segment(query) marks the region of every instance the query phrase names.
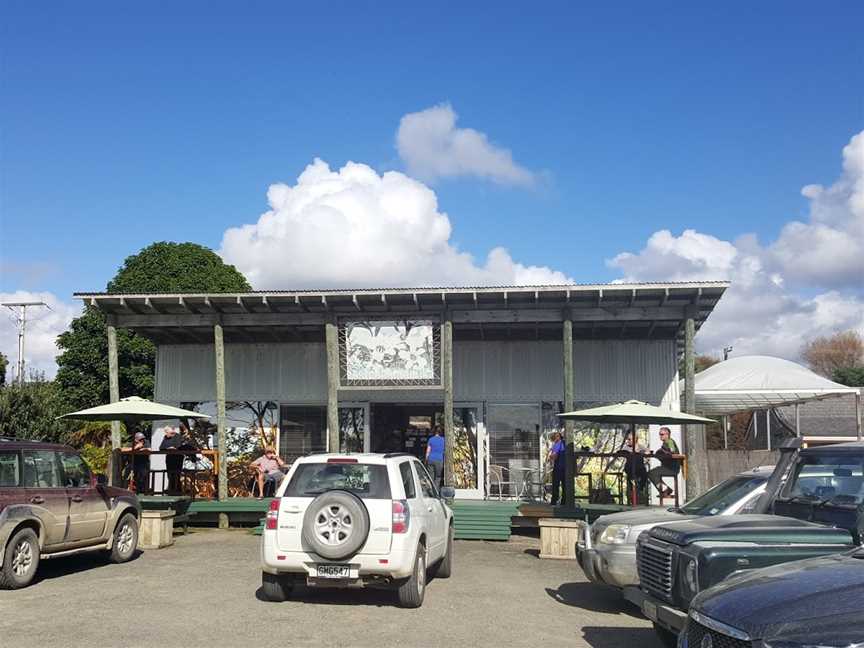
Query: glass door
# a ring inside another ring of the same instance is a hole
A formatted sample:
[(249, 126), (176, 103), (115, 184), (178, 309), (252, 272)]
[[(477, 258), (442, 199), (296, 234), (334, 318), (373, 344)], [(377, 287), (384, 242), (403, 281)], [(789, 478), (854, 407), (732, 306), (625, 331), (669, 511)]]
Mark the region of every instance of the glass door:
[(541, 408), (539, 403), (521, 403), (517, 404), (488, 404), (487, 424), (489, 437), (489, 466), (488, 495), (492, 498), (533, 498), (542, 474), (541, 441)]
[(339, 422), (340, 430), (339, 434), (340, 444), (339, 452), (352, 453), (370, 452), (369, 402), (359, 403), (348, 403), (340, 403), (339, 410)]
[(454, 419), (453, 484), (458, 497), (466, 499), (480, 499), (484, 498), (485, 470), (485, 428), (482, 415), (483, 411), (482, 404), (476, 403), (456, 403), (453, 410)]

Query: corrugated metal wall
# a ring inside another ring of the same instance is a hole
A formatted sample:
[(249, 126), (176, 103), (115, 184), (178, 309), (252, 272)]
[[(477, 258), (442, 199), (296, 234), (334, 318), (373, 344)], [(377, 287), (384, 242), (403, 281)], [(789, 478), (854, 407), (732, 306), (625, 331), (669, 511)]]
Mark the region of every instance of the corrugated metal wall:
[[(455, 342), (454, 347), (454, 400), (461, 401), (532, 402), (563, 399), (563, 381), (562, 342)], [(655, 403), (678, 404), (674, 341), (604, 340), (576, 340), (574, 344), (575, 400), (579, 402), (604, 402), (633, 398)], [(323, 343), (301, 344), (226, 344), (226, 396), (228, 400), (256, 399), (300, 403), (327, 402), (326, 354)], [(156, 398), (164, 402), (215, 400), (215, 366), (212, 345), (167, 345), (158, 348), (156, 384)], [(342, 390), (340, 400), (399, 400), (440, 401), (440, 391), (423, 390), (382, 392), (378, 391), (355, 392)]]

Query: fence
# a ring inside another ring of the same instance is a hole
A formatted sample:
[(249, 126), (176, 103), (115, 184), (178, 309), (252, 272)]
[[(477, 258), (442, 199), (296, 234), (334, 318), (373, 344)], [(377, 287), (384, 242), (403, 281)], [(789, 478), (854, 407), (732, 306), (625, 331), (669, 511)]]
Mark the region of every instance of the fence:
[(708, 450), (708, 461), (709, 485), (714, 485), (741, 472), (760, 466), (775, 464), (779, 457), (779, 451), (757, 450)]

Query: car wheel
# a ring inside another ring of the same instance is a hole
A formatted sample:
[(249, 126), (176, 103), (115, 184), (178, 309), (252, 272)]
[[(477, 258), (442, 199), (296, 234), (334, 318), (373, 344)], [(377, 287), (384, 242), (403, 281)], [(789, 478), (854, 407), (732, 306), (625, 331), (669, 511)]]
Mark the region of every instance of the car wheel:
[(340, 560), (355, 554), (365, 543), (369, 534), (370, 522), (368, 511), (362, 501), (354, 495), (345, 491), (335, 490), (319, 494), (310, 504), (304, 516), (302, 532), (304, 542), (315, 553), (329, 560)]
[(129, 561), (133, 556), (138, 544), (138, 522), (135, 516), (130, 513), (126, 513), (121, 518), (115, 528), (113, 538), (112, 546), (109, 557), (110, 561), (114, 563), (123, 563)]
[(40, 551), (38, 537), (35, 531), (30, 528), (23, 528), (13, 535), (6, 546), (2, 568), (0, 572), (0, 589), (16, 589), (25, 587), (30, 584), (35, 576), (40, 560)]
[(288, 599), (293, 588), (293, 583), (288, 577), (271, 574), (266, 572), (262, 572), (262, 591), (265, 598), (270, 601), (275, 602), (283, 602)]
[(438, 562), (434, 569), (434, 578), (449, 578), (452, 574), (452, 569), (454, 534), (454, 530), (452, 526), (450, 526), (448, 532), (446, 549), (444, 557)]
[(663, 645), (667, 648), (676, 648), (677, 644), (677, 636), (665, 628), (655, 622), (653, 625), (655, 632)]
[(397, 593), (400, 606), (406, 608), (418, 608), (422, 605), (424, 598), (426, 586), (426, 547), (421, 543), (418, 547), (413, 571), (411, 576), (402, 583), (398, 588)]

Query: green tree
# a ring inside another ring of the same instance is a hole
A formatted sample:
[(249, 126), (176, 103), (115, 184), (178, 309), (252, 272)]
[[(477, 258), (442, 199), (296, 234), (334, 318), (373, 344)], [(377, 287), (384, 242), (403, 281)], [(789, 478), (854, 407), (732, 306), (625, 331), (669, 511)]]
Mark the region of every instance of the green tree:
[(64, 406), (57, 385), (50, 381), (45, 380), (42, 374), (32, 373), (27, 381), (22, 384), (15, 383), (5, 386), (0, 392), (0, 436), (49, 441), (63, 441), (67, 426), (65, 422), (56, 420), (64, 411)]
[(0, 351), (0, 387), (3, 387), (6, 383), (6, 373), (8, 365), (8, 360), (6, 356)]
[(849, 367), (843, 367), (835, 369), (831, 378), (836, 382), (853, 387), (864, 387), (864, 366), (851, 366)]
[[(242, 292), (251, 290), (247, 280), (234, 266), (225, 264), (220, 257), (207, 248), (193, 243), (158, 242), (143, 249), (137, 254), (129, 257), (106, 287), (108, 293), (135, 293)], [(108, 402), (109, 398), (106, 324), (104, 315), (95, 308), (87, 307), (82, 315), (74, 320), (68, 329), (57, 338), (61, 354), (57, 357), (58, 369), (56, 380), (63, 398), (71, 409), (80, 409)], [(135, 395), (152, 399), (154, 381), (155, 347), (146, 339), (128, 330), (118, 329), (117, 337), (120, 397)]]

